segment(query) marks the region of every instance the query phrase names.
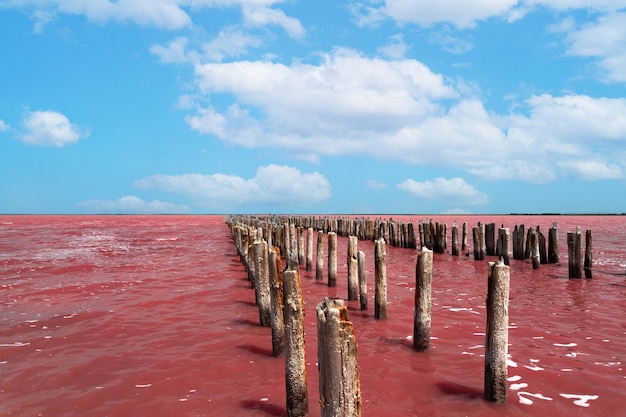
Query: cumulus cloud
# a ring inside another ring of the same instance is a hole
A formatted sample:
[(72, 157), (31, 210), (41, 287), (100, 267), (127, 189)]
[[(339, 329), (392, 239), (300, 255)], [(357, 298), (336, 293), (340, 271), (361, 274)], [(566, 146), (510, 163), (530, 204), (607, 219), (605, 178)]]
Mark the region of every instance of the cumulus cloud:
[(600, 71), (600, 77), (609, 82), (626, 82), (626, 13), (617, 12), (601, 16), (594, 22), (568, 32), (565, 39), (568, 48), (567, 53), (571, 55), (597, 59), (597, 65)]
[(206, 207), (217, 208), (250, 205), (285, 205), (302, 206), (327, 200), (330, 196), (330, 184), (322, 175), (316, 172), (310, 173), (303, 173), (299, 169), (291, 167), (271, 164), (257, 169), (255, 177), (246, 179), (234, 175), (216, 174), (207, 175), (199, 174), (166, 175), (156, 174), (138, 180), (133, 184), (140, 188), (157, 188), (164, 191), (183, 195), (195, 202)]
[(519, 0), (447, 0), (441, 1), (419, 0), (386, 0), (384, 10), (388, 16), (401, 23), (415, 23), (425, 26), (429, 26), (435, 23), (445, 22), (450, 23), (459, 28), (474, 27), (477, 21), (496, 16), (504, 15), (517, 4)]
[(102, 23), (110, 21), (131, 22), (141, 25), (147, 25), (169, 30), (192, 26), (192, 20), (186, 9), (214, 8), (223, 7), (240, 7), (247, 23), (257, 26), (272, 24), (281, 26), (292, 36), (298, 38), (304, 34), (304, 30), (297, 19), (288, 16), (282, 11), (270, 7), (282, 0), (101, 0), (79, 1), (55, 0), (3, 0), (0, 6), (33, 10), (32, 15), (35, 21), (34, 32), (42, 33), (44, 25), (53, 21), (57, 14), (81, 15), (92, 21)]
[(17, 137), (23, 142), (30, 145), (62, 147), (76, 142), (82, 138), (89, 136), (89, 131), (77, 125), (71, 123), (67, 117), (61, 113), (49, 110), (47, 111), (30, 111), (26, 113), (21, 124), (21, 134)]
[(185, 213), (189, 211), (189, 207), (156, 200), (150, 201), (145, 201), (138, 197), (134, 196), (127, 196), (114, 200), (91, 200), (79, 203), (79, 207), (91, 212), (100, 213), (124, 213), (164, 214)]
[(432, 180), (421, 182), (416, 181), (412, 179), (408, 179), (396, 186), (400, 189), (408, 192), (417, 198), (434, 201), (440, 201), (448, 203), (474, 205), (485, 205), (488, 201), (488, 196), (477, 190), (463, 179), (459, 177), (448, 179), (440, 177)]
[(3, 132), (9, 130), (10, 127), (4, 120), (0, 119), (0, 132)]

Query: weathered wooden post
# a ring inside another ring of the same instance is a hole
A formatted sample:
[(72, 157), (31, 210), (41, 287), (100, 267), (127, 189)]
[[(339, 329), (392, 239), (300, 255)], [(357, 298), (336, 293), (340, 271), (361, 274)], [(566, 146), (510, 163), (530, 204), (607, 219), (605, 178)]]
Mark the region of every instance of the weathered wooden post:
[(548, 263), (559, 263), (559, 252), (558, 239), (557, 222), (553, 222), (553, 225), (551, 229), (549, 229), (548, 238)]
[(455, 220), (452, 224), (451, 238), (452, 242), (451, 243), (451, 252), (453, 256), (458, 256), (459, 254), (458, 241), (458, 227)]
[(324, 254), (324, 232), (321, 230), (319, 230), (317, 236), (317, 240), (316, 263), (316, 279), (319, 280), (323, 279)]
[(385, 239), (380, 238), (375, 241), (375, 319), (387, 319), (387, 311), (386, 307), (387, 301), (387, 287), (386, 264), (386, 248)]
[(569, 278), (582, 278), (583, 271), (582, 254), (582, 239), (581, 228), (577, 226), (577, 232), (567, 232), (568, 256), (568, 274)]
[(297, 231), (298, 237), (298, 264), (301, 265), (305, 265), (305, 256), (306, 254), (305, 249), (304, 228), (302, 227), (298, 227)]
[(496, 256), (496, 244), (495, 235), (496, 227), (495, 223), (490, 223), (485, 225), (485, 237), (484, 235), (485, 242), (486, 256)]
[(503, 261), (505, 265), (510, 265), (509, 248), (509, 228), (502, 227), (498, 229), (498, 239), (499, 255)]
[(359, 375), (357, 363), (357, 345), (352, 323), (348, 321), (347, 310), (342, 300), (333, 300), (326, 298), (322, 303), (318, 304), (316, 309), (317, 315), (318, 355), (320, 404), (322, 417), (357, 417), (361, 415), (362, 404)]
[(546, 241), (545, 237), (541, 231), (539, 224), (536, 229), (536, 232), (538, 236), (540, 259), (540, 260), (542, 264), (547, 264), (548, 262), (548, 258), (546, 245)]
[(270, 288), (271, 318), (272, 344), (272, 352), (273, 356), (278, 356), (283, 353), (285, 344), (285, 332), (283, 310), (283, 296), (282, 273), (282, 264), (280, 256), (280, 249), (277, 247), (269, 251), (269, 266)]
[(494, 403), (502, 404), (507, 402), (508, 390), (508, 372), (506, 363), (508, 350), (508, 312), (510, 281), (509, 267), (500, 262), (489, 262), (488, 279), (487, 308), (484, 383), (484, 399)]
[(586, 245), (584, 257), (584, 266), (585, 278), (592, 278), (592, 257), (593, 259), (592, 252), (592, 232), (589, 228), (586, 231)]
[(256, 297), (259, 310), (260, 325), (264, 327), (269, 327), (271, 323), (270, 283), (269, 280), (268, 255), (268, 249), (266, 241), (258, 241), (254, 243), (254, 256), (256, 280)]
[(527, 247), (530, 251), (530, 256), (532, 263), (532, 269), (536, 269), (540, 268), (541, 262), (540, 252), (539, 247), (539, 237), (537, 231), (531, 226), (528, 231)]
[(357, 256), (358, 250), (358, 240), (356, 236), (352, 235), (348, 237), (347, 261), (348, 273), (348, 300), (352, 301), (357, 300), (359, 296), (358, 273), (358, 260)]
[(464, 252), (467, 246), (467, 223), (465, 222), (463, 222), (462, 226), (462, 230), (461, 249)]
[(309, 410), (308, 403), (308, 391), (306, 373), (305, 342), (304, 333), (304, 306), (299, 271), (295, 269), (286, 269), (283, 274), (283, 297), (285, 328), (285, 368), (286, 390), (286, 409), (289, 417), (302, 417), (307, 415)]
[(314, 235), (313, 228), (309, 227), (307, 230), (307, 237), (306, 260), (306, 270), (308, 271), (312, 270), (313, 256), (313, 239)]
[(472, 228), (473, 236), (473, 251), (475, 260), (484, 260), (485, 256), (484, 240), (484, 236), (482, 231), (484, 228), (479, 225)]
[(432, 302), (431, 304), (432, 281), (432, 270), (433, 252), (424, 246), (421, 252), (417, 254), (416, 271), (415, 306), (414, 307), (414, 323), (413, 346), (416, 351), (420, 352), (429, 350), (430, 346), (431, 320)]
[(337, 281), (337, 236), (336, 232), (329, 232), (328, 235), (328, 287), (336, 287)]
[(365, 255), (363, 251), (358, 251), (358, 270), (359, 288), (360, 310), (367, 310), (368, 306), (367, 289), (366, 269), (365, 260)]

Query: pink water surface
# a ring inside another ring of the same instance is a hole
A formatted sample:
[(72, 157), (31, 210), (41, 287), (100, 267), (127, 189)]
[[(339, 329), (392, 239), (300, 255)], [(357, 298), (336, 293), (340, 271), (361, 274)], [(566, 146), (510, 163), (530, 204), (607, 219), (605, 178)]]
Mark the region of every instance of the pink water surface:
[[(285, 416), (284, 359), (272, 357), (270, 329), (260, 327), (255, 297), (222, 216), (0, 216), (0, 415), (17, 416)], [(492, 222), (512, 228), (517, 224), (540, 225), (544, 231), (558, 221), (562, 263), (533, 270), (529, 261), (511, 260), (509, 395), (508, 405), (495, 406), (482, 401), (487, 261), (474, 261), (471, 256), (435, 255), (434, 266), (431, 352), (417, 353), (411, 349), (416, 250), (387, 247), (388, 320), (374, 320), (373, 309), (361, 312), (358, 302), (347, 302), (357, 338), (364, 416), (519, 416), (626, 415), (626, 321), (626, 217), (614, 216), (438, 216), (436, 222)], [(319, 416), (315, 306), (326, 296), (347, 297), (347, 238), (339, 237), (338, 287), (332, 288), (315, 279), (315, 271), (301, 271), (306, 310), (307, 373), (311, 416)], [(565, 234), (578, 226), (594, 231), (594, 279), (568, 280)], [(371, 303), (373, 307), (373, 242), (359, 241), (359, 249), (365, 251)], [(393, 217), (417, 222), (422, 216)]]

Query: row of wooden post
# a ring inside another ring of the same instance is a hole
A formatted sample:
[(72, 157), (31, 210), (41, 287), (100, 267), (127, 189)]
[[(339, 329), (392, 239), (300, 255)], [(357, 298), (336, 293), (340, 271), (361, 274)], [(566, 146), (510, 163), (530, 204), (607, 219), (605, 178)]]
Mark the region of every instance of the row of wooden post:
[[(303, 309), (302, 292), (298, 266), (301, 261), (294, 253), (298, 247), (300, 254), (305, 252), (294, 237), (292, 228), (287, 270), (283, 271), (281, 283), (279, 248), (270, 249), (268, 263), (263, 255), (268, 253), (267, 242), (259, 240), (263, 230), (254, 228), (253, 246), (254, 260), (248, 267), (253, 270), (253, 278), (261, 325), (270, 325), (272, 329), (272, 353), (277, 356), (282, 352), (281, 346), (285, 346), (288, 415), (295, 416), (307, 415), (308, 411), (304, 350)], [(347, 319), (347, 311), (340, 301), (326, 299), (317, 306), (318, 324), (318, 358), (320, 377), (320, 401), (323, 416), (348, 415), (360, 415), (361, 402), (356, 363), (356, 343), (351, 323)], [(488, 276), (487, 321), (485, 365), (485, 400), (500, 403), (506, 402), (508, 388), (506, 359), (508, 331), (508, 305), (509, 271), (502, 258), (500, 263), (490, 263)], [(414, 312), (414, 350), (427, 351), (430, 346), (432, 267), (433, 251), (425, 247), (418, 254), (416, 266), (416, 290)], [(360, 294), (361, 309), (367, 309), (367, 290), (363, 251), (357, 251), (357, 237), (352, 235), (348, 242), (348, 298), (355, 301)], [(376, 278), (375, 315), (377, 319), (386, 318), (386, 260), (385, 241), (381, 238), (375, 242), (375, 262)], [(336, 247), (336, 233), (329, 232), (329, 248)], [(312, 253), (312, 228), (309, 233), (307, 254)], [(348, 357), (348, 363), (337, 364), (337, 357)], [(235, 242), (248, 242), (250, 238), (234, 237)], [(338, 347), (354, 353), (354, 357), (338, 351)], [(318, 235), (318, 256), (320, 246), (322, 231)], [(349, 381), (338, 380), (340, 376), (347, 376)], [(384, 290), (378, 290), (378, 283), (384, 284)], [(331, 285), (331, 269), (329, 264), (329, 285)], [(334, 272), (334, 285), (336, 285), (336, 266)], [(501, 250), (506, 247), (499, 242), (498, 246)], [(342, 367), (353, 370), (348, 374)], [(270, 305), (269, 318), (266, 305)], [(437, 227), (444, 234), (446, 229)]]

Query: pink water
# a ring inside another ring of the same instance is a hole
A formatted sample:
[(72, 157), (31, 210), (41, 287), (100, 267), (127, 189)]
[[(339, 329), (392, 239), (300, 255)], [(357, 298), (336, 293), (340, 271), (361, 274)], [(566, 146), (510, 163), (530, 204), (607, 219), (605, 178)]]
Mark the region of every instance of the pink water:
[[(272, 358), (270, 329), (258, 326), (258, 308), (222, 216), (0, 216), (0, 415), (19, 416), (285, 416), (284, 358)], [(374, 321), (372, 309), (362, 313), (357, 302), (347, 302), (357, 337), (364, 416), (522, 416), (623, 415), (626, 402), (626, 324), (624, 317), (626, 306), (626, 218), (622, 216), (456, 216), (457, 223), (495, 222), (513, 228), (514, 224), (539, 225), (546, 231), (555, 220), (559, 223), (561, 263), (532, 270), (529, 261), (511, 260), (509, 403), (499, 407), (482, 401), (487, 263), (464, 256), (435, 254), (431, 352), (419, 353), (412, 350), (415, 250), (387, 247), (388, 320)], [(319, 416), (316, 336), (314, 308), (325, 296), (347, 297), (346, 238), (339, 238), (338, 288), (331, 288), (313, 278), (316, 272), (301, 270), (306, 306), (306, 333), (310, 416)], [(594, 279), (568, 280), (565, 234), (579, 225), (594, 230)], [(370, 295), (373, 299), (373, 242), (358, 242), (366, 257)], [(451, 224), (453, 217), (439, 216), (434, 220)]]

